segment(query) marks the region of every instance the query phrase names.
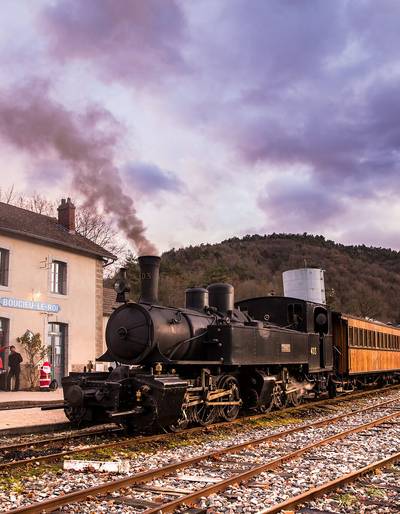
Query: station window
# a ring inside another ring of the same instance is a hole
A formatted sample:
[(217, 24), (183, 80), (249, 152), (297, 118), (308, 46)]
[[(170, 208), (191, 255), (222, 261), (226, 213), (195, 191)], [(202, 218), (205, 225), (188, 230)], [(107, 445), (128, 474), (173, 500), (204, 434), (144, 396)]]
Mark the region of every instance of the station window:
[(63, 295), (67, 294), (67, 264), (64, 262), (53, 260), (51, 267), (51, 292), (54, 293), (63, 294)]
[(7, 287), (9, 282), (9, 250), (2, 248), (0, 248), (0, 285), (3, 286)]

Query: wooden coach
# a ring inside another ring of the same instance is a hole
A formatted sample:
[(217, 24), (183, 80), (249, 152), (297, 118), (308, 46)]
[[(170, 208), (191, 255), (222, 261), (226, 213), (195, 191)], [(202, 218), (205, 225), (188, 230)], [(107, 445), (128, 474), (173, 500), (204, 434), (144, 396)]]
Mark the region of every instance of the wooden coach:
[(381, 374), (390, 375), (396, 372), (400, 372), (400, 328), (385, 324), (380, 322), (361, 319), (353, 316), (335, 313), (333, 317), (333, 334), (336, 351), (336, 367), (338, 374), (343, 376), (348, 375)]

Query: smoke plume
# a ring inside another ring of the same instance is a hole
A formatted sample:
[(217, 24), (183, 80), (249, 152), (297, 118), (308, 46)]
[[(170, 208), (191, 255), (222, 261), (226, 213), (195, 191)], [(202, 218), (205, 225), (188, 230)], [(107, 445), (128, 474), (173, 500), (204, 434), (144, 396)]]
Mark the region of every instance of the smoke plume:
[(137, 215), (132, 198), (124, 192), (120, 176), (114, 161), (117, 143), (122, 134), (122, 128), (109, 111), (93, 105), (83, 114), (76, 114), (50, 98), (48, 84), (35, 81), (24, 86), (0, 94), (0, 135), (5, 141), (35, 157), (56, 157), (67, 163), (72, 175), (72, 184), (75, 190), (84, 196), (86, 205), (95, 205), (101, 203), (105, 212), (110, 215), (118, 227), (135, 245), (139, 254), (154, 254), (158, 251), (145, 235), (145, 228), (142, 221)]

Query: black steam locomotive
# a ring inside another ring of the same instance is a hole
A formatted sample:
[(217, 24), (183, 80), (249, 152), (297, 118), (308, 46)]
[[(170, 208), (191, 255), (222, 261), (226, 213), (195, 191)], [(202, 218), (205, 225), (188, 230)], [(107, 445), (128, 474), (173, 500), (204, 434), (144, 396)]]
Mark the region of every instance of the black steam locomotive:
[(66, 415), (75, 425), (82, 422), (99, 423), (115, 420), (133, 430), (142, 430), (157, 426), (179, 429), (191, 423), (205, 425), (218, 419), (233, 420), (242, 408), (257, 410), (263, 412), (289, 404), (296, 405), (311, 390), (317, 394), (332, 389), (333, 351), (330, 311), (322, 305), (292, 298), (273, 296), (250, 299), (234, 303), (234, 290), (231, 285), (220, 283), (203, 288), (186, 289), (186, 307), (182, 309), (159, 305), (157, 300), (160, 257), (144, 256), (139, 258), (141, 273), (141, 298), (137, 303), (124, 300), (128, 289), (124, 277), (117, 284), (118, 300), (123, 304), (112, 313), (106, 328), (107, 351), (103, 359), (117, 364), (110, 372), (72, 373), (62, 381)]

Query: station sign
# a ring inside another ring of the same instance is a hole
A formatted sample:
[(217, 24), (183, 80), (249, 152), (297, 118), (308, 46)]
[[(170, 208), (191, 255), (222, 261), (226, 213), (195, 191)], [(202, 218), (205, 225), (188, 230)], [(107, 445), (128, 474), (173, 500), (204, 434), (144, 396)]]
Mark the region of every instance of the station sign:
[(6, 297), (0, 297), (0, 306), (5, 307), (37, 311), (41, 312), (56, 313), (60, 312), (61, 308), (59, 304), (52, 304), (45, 302), (32, 301), (28, 300)]

